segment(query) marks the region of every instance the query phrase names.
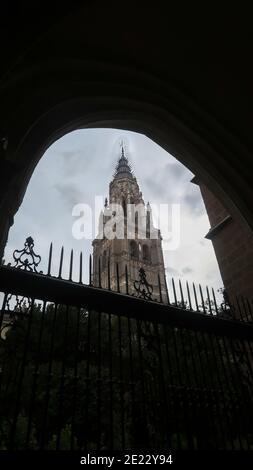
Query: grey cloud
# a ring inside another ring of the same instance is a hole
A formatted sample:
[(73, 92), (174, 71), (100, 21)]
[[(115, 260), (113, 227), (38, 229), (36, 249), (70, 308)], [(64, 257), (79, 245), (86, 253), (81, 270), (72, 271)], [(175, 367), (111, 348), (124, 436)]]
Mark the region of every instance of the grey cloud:
[(84, 197), (82, 192), (75, 188), (74, 185), (61, 183), (58, 183), (53, 186), (58, 192), (62, 198), (66, 205), (72, 209), (73, 206), (78, 203), (83, 202)]
[(149, 177), (144, 179), (144, 182), (148, 188), (151, 196), (157, 198), (158, 196), (161, 197), (165, 196), (166, 192), (166, 187), (164, 187), (161, 183), (157, 183), (157, 182), (154, 177), (153, 179)]
[(182, 271), (183, 274), (188, 274), (193, 272), (193, 269), (188, 266), (187, 266), (183, 268)]
[(166, 267), (165, 270), (168, 275), (173, 276), (180, 276), (180, 272), (176, 269), (171, 267)]
[(193, 192), (188, 192), (183, 196), (183, 201), (190, 213), (195, 216), (199, 216), (203, 215), (206, 211), (205, 210), (204, 204), (201, 197), (199, 193)]
[(173, 162), (175, 163), (170, 163), (166, 165), (166, 172), (167, 176), (175, 178), (180, 179), (184, 176), (188, 176), (189, 170), (182, 165), (182, 164), (178, 162)]

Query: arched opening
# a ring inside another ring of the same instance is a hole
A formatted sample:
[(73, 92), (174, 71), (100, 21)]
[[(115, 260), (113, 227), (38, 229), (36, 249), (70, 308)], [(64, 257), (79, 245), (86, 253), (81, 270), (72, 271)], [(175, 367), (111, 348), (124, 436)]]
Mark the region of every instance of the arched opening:
[(133, 240), (131, 240), (130, 243), (130, 256), (135, 259), (138, 260), (139, 258), (139, 250), (137, 242), (136, 242)]
[(143, 260), (149, 262), (150, 260), (150, 251), (148, 245), (144, 244), (142, 247), (142, 254)]
[(106, 250), (103, 251), (102, 260), (102, 269), (104, 270), (106, 269), (107, 261), (107, 255)]
[(127, 206), (126, 201), (123, 197), (122, 201), (122, 205), (124, 216), (125, 218), (127, 215)]
[[(115, 21), (115, 8), (107, 3), (97, 12), (97, 2), (86, 2), (80, 7), (72, 3), (67, 7), (55, 8), (53, 17), (42, 7), (40, 20), (29, 23), (24, 8), (20, 19), (5, 18), (3, 36), (8, 32), (2, 59), (4, 67), (0, 86), (2, 123), (7, 129), (1, 137), (2, 143), (0, 189), (1, 193), (0, 246), (2, 254), (15, 215), (22, 201), (35, 167), (49, 146), (67, 133), (80, 128), (117, 128), (144, 134), (182, 162), (223, 202), (224, 206), (253, 228), (252, 202), (253, 198), (252, 177), (248, 170), (252, 156), (252, 80), (246, 63), (231, 70), (224, 59), (231, 54), (236, 64), (236, 53), (240, 52), (239, 35), (226, 35), (222, 24), (220, 37), (215, 27), (215, 37), (210, 39), (204, 19), (201, 34), (191, 34), (195, 29), (188, 15), (184, 27), (180, 13), (180, 25), (170, 22), (181, 37), (171, 41), (176, 36), (167, 26), (170, 17), (161, 5), (127, 5), (121, 21)], [(186, 310), (183, 294), (179, 300), (180, 312), (174, 310), (178, 304), (166, 306), (158, 302), (150, 304), (123, 295), (112, 293), (79, 284), (71, 285), (71, 268), (68, 282), (47, 276), (48, 285), (61, 286), (61, 298), (48, 306), (45, 324), (49, 319), (56, 328), (48, 328), (44, 334), (32, 314), (26, 317), (28, 328), (25, 336), (25, 349), (20, 350), (20, 334), (2, 359), (1, 392), (7, 390), (2, 403), (8, 402), (2, 428), (7, 437), (2, 446), (12, 450), (19, 447), (48, 449), (65, 447), (65, 439), (70, 449), (159, 448), (199, 448), (246, 449), (252, 444), (249, 422), (252, 403), (248, 389), (252, 358), (249, 354), (249, 330), (235, 322), (223, 323), (206, 315), (194, 316), (192, 311)], [(69, 308), (59, 310), (63, 300), (78, 307), (73, 311), (75, 322), (71, 324)], [(132, 370), (137, 373), (140, 385), (132, 400)], [(234, 413), (234, 397), (226, 390), (233, 390), (235, 379), (237, 408)], [(205, 384), (206, 393), (195, 393), (197, 384)], [(33, 280), (44, 285), (43, 277), (33, 275)], [(44, 302), (51, 301), (56, 292), (54, 288)], [(157, 354), (157, 344), (163, 353), (169, 347), (168, 354)], [(20, 270), (9, 270), (13, 276), (19, 276)], [(80, 306), (84, 307), (79, 331)], [(98, 172), (104, 157), (103, 152), (97, 165)], [(137, 285), (139, 294), (143, 296), (143, 285)], [(86, 174), (91, 176), (88, 156)], [(129, 333), (120, 328), (128, 322)], [(58, 217), (59, 233), (63, 233), (61, 221)], [(163, 384), (153, 390), (149, 384)], [(178, 393), (182, 399), (173, 406)], [(122, 312), (127, 322), (119, 321)], [(247, 45), (242, 50), (249, 57)], [(140, 305), (144, 305), (140, 322)], [(110, 309), (117, 302), (116, 312)], [(218, 398), (213, 405), (214, 391)], [(32, 342), (28, 335), (34, 331)], [(2, 267), (2, 274), (9, 269)]]
[[(158, 115), (143, 113), (145, 107), (142, 103), (137, 104), (128, 102), (121, 106), (121, 110), (110, 112), (109, 101), (103, 100), (101, 105), (101, 100), (80, 100), (65, 102), (49, 110), (37, 120), (26, 135), (22, 136), (10, 155), (6, 154), (7, 162), (11, 157), (12, 163), (11, 173), (2, 181), (1, 224), (1, 245), (2, 253), (8, 235), (8, 231), (13, 222), (13, 218), (24, 196), (30, 178), (36, 165), (49, 145), (68, 132), (76, 128), (93, 127), (111, 127), (129, 129), (143, 133), (159, 144), (182, 162), (195, 174), (200, 175), (202, 180), (223, 202), (225, 206), (236, 211), (239, 217), (247, 220), (249, 224), (253, 224), (252, 214), (247, 203), (247, 198), (243, 197), (243, 191), (249, 194), (250, 190), (245, 184), (242, 191), (237, 189), (237, 185), (233, 183), (240, 175), (226, 161), (226, 156), (222, 157), (222, 152), (210, 147), (209, 143), (202, 142), (202, 148), (199, 147), (199, 137), (179, 128), (173, 117), (167, 114), (165, 121)], [(94, 108), (94, 112), (85, 115), (83, 111), (88, 106)], [(9, 171), (8, 164), (4, 174)], [(148, 106), (151, 114), (152, 107)], [(8, 179), (9, 185), (5, 186)]]

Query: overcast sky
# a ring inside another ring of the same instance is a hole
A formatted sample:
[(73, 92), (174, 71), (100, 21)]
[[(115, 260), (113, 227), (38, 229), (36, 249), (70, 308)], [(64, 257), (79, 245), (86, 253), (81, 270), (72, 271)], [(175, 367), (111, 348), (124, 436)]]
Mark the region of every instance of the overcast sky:
[(91, 240), (75, 240), (72, 235), (72, 226), (75, 219), (72, 215), (73, 206), (78, 203), (86, 203), (93, 207), (95, 195), (107, 196), (115, 165), (120, 153), (120, 142), (122, 138), (126, 142), (127, 155), (131, 163), (145, 202), (156, 203), (181, 204), (181, 240), (178, 248), (174, 251), (168, 251), (164, 253), (165, 266), (168, 280), (172, 277), (192, 281), (213, 287), (217, 291), (222, 285), (220, 274), (211, 241), (204, 238), (210, 227), (208, 219), (198, 186), (191, 183), (193, 174), (172, 156), (151, 140), (143, 135), (127, 131), (111, 129), (86, 129), (72, 132), (55, 142), (45, 153), (36, 167), (29, 184), (22, 204), (14, 220), (14, 224), (10, 231), (5, 253), (6, 262), (12, 261), (12, 253), (16, 248), (21, 249), (26, 237), (30, 235), (34, 238), (36, 252), (42, 256), (41, 269), (46, 270), (49, 246), (52, 240), (54, 246), (53, 269), (56, 274), (61, 245), (64, 245), (66, 256), (64, 267), (65, 271), (68, 264), (70, 249), (74, 249), (74, 261), (78, 264), (77, 258), (82, 249), (84, 257), (84, 279), (88, 280), (88, 257), (91, 252)]

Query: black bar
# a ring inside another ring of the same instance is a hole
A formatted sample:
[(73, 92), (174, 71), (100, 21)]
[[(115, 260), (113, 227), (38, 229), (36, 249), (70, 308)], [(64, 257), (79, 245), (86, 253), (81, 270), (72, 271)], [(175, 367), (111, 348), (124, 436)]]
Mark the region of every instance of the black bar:
[(128, 269), (126, 264), (125, 267), (125, 275), (126, 291), (126, 295), (130, 294), (129, 293), (128, 284)]
[(82, 284), (82, 273), (83, 267), (82, 269), (83, 264), (82, 260), (83, 262), (82, 252), (80, 252), (79, 265), (79, 283)]
[(193, 282), (193, 288), (195, 303), (196, 307), (196, 311), (199, 312), (199, 308), (197, 295), (195, 285)]
[(92, 284), (92, 257), (90, 254), (89, 259), (89, 286), (93, 285)]
[(200, 284), (199, 283), (199, 288), (201, 299), (203, 311), (203, 313), (206, 313), (206, 309), (203, 296), (202, 288)]
[(59, 269), (58, 278), (61, 279), (62, 275), (62, 270), (63, 260), (64, 252), (64, 248), (63, 245), (61, 249), (60, 260)]
[(100, 288), (102, 287), (101, 282), (101, 258), (99, 255), (98, 264), (98, 287)]
[(69, 275), (69, 281), (72, 281), (72, 277), (73, 265), (73, 250), (72, 248), (70, 256), (70, 260)]
[(32, 420), (32, 416), (36, 394), (37, 386), (37, 382), (39, 371), (39, 363), (43, 332), (45, 315), (46, 309), (46, 303), (44, 300), (41, 316), (40, 326), (39, 330), (38, 347), (36, 356), (36, 361), (33, 376), (33, 381), (31, 394), (29, 410), (28, 417), (28, 421), (26, 437), (26, 449), (29, 449), (29, 443), (31, 430)]
[(181, 298), (182, 308), (185, 308), (185, 304), (184, 299), (182, 287), (181, 280), (179, 280), (179, 285)]
[(192, 306), (191, 299), (190, 291), (188, 281), (186, 283), (187, 289), (187, 293), (189, 305), (190, 310), (192, 310)]
[(159, 297), (161, 304), (163, 301), (162, 296), (161, 285), (160, 276), (158, 272), (158, 281), (159, 293)]
[(164, 281), (165, 285), (166, 295), (167, 304), (170, 305), (170, 301), (168, 288), (166, 276), (164, 276)]
[(177, 298), (176, 291), (175, 287), (174, 278), (172, 278), (172, 285), (173, 289), (174, 301), (176, 306), (178, 305), (177, 302)]
[(111, 284), (110, 280), (111, 282), (110, 269), (110, 258), (108, 258), (107, 268), (108, 282), (108, 290), (111, 290)]
[(155, 317), (158, 322), (170, 324), (196, 330), (215, 332), (219, 334), (224, 334), (230, 337), (236, 337), (253, 341), (253, 325), (244, 323), (239, 321), (229, 320), (199, 313), (184, 310), (179, 308), (141, 299), (133, 296), (129, 296), (98, 288), (82, 285), (68, 281), (7, 267), (2, 266), (0, 269), (0, 290), (5, 292), (11, 284), (13, 294), (59, 303), (67, 304), (79, 307), (81, 306), (104, 312), (131, 317), (137, 316), (140, 320), (152, 321)]
[(213, 315), (211, 303), (209, 292), (209, 290), (207, 286), (206, 287), (207, 295), (209, 310), (210, 315)]
[(44, 450), (46, 436), (45, 435), (45, 431), (47, 426), (48, 408), (50, 398), (50, 394), (52, 375), (53, 357), (54, 343), (56, 331), (56, 322), (58, 305), (56, 304), (55, 303), (54, 309), (51, 339), (50, 344), (49, 356), (48, 369), (47, 377), (46, 392), (45, 403), (44, 407), (43, 422), (41, 428), (40, 450)]
[(25, 342), (24, 349), (21, 362), (21, 367), (20, 374), (18, 380), (17, 392), (16, 396), (16, 400), (14, 408), (14, 415), (11, 427), (10, 434), (10, 448), (11, 450), (15, 449), (15, 439), (17, 422), (19, 413), (19, 409), (21, 398), (22, 386), (25, 372), (26, 358), (28, 350), (29, 342), (31, 331), (32, 320), (33, 316), (34, 304), (34, 299), (32, 299), (31, 304), (28, 321), (27, 329), (25, 337)]
[(117, 292), (120, 293), (120, 289), (119, 276), (119, 267), (117, 262), (116, 265), (116, 274), (117, 288)]
[(47, 274), (48, 276), (51, 275), (51, 269), (52, 253), (52, 248), (53, 246), (51, 241), (49, 252), (48, 267)]
[(217, 305), (215, 293), (213, 287), (212, 290), (213, 300), (214, 302), (216, 314), (218, 314), (218, 310)]
[(76, 327), (75, 348), (74, 369), (74, 378), (73, 376), (74, 384), (74, 385), (73, 407), (71, 421), (71, 438), (70, 447), (72, 451), (74, 448), (74, 441), (75, 443), (74, 436), (75, 427), (76, 409), (78, 396), (77, 395), (77, 386), (79, 378), (78, 373), (78, 362), (79, 344), (80, 322), (80, 318), (81, 310), (82, 309), (78, 308), (77, 313), (77, 317), (76, 321), (77, 323)]

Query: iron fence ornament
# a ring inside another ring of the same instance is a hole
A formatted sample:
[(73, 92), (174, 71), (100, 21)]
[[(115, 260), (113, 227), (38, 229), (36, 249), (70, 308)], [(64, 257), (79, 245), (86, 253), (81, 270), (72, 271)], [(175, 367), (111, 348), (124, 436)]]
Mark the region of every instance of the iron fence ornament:
[(137, 296), (146, 300), (152, 300), (153, 286), (149, 284), (146, 278), (146, 274), (144, 269), (141, 267), (139, 270), (139, 280), (135, 280), (134, 283), (134, 287), (137, 292)]
[(17, 250), (17, 249), (13, 252), (13, 256), (15, 263), (15, 268), (18, 268), (31, 271), (38, 273), (37, 269), (36, 269), (39, 264), (41, 261), (41, 256), (35, 253), (33, 249), (34, 247), (34, 242), (33, 238), (31, 236), (27, 237), (22, 250)]

